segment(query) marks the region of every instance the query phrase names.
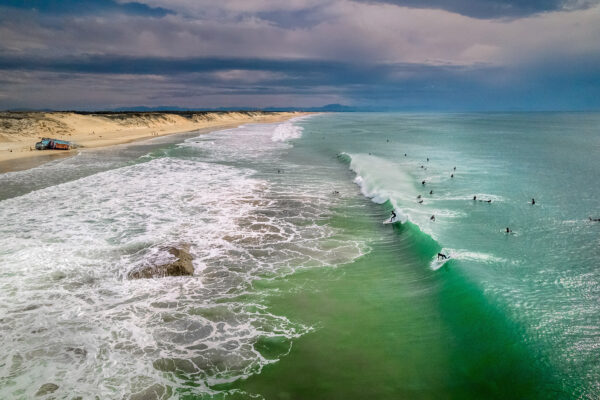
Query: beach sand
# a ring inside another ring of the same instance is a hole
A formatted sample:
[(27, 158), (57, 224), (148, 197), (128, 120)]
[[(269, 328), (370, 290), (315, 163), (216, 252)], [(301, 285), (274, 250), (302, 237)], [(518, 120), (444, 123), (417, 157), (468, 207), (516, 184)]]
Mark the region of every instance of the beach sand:
[[(222, 129), (238, 126), (247, 123), (266, 123), (282, 121), (305, 114), (296, 112), (136, 112), (102, 113), (48, 112), (0, 112), (0, 173), (31, 168), (54, 159), (77, 154), (81, 149), (103, 147), (177, 133), (209, 128)], [(35, 151), (35, 144), (42, 136), (75, 142), (80, 147), (69, 151), (51, 150)]]

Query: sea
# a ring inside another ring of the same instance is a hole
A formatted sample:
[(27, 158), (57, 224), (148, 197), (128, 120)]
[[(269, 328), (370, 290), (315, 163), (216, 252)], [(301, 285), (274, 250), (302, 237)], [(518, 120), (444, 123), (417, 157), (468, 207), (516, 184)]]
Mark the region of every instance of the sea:
[[(60, 398), (64, 399), (600, 399), (600, 220), (600, 146), (600, 113), (338, 113), (313, 115), (275, 124), (252, 124), (205, 134), (193, 132), (98, 150), (85, 150), (75, 157), (54, 161), (32, 169), (0, 174), (0, 399)], [(129, 280), (131, 271), (174, 260), (167, 248), (188, 245), (196, 271), (193, 276)]]

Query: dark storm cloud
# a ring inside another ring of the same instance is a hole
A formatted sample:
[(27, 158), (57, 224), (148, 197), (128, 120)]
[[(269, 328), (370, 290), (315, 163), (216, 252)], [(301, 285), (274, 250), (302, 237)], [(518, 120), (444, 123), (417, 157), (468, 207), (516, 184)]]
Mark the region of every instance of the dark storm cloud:
[(315, 6), (309, 8), (298, 10), (287, 10), (267, 11), (257, 12), (256, 15), (260, 18), (271, 22), (287, 29), (306, 28), (314, 26), (319, 23), (323, 22), (324, 18), (321, 13), (321, 6)]
[(47, 15), (93, 15), (114, 13), (152, 17), (163, 17), (174, 12), (164, 8), (156, 7), (151, 7), (145, 4), (135, 2), (119, 3), (113, 0), (11, 0), (3, 0), (0, 4), (1, 6), (25, 10), (35, 11)]
[[(215, 73), (231, 71), (244, 71), (248, 73), (255, 71), (269, 72), (277, 75), (268, 75), (265, 80), (272, 82), (276, 81), (295, 86), (314, 86), (326, 84), (368, 84), (376, 82), (384, 82), (399, 74), (411, 76), (433, 77), (441, 73), (458, 72), (471, 69), (457, 66), (436, 66), (406, 63), (398, 64), (347, 63), (329, 60), (302, 59), (298, 60), (251, 59), (237, 58), (195, 58), (181, 59), (146, 57), (95, 56), (64, 58), (47, 58), (0, 56), (0, 70), (39, 71), (62, 73), (120, 74), (139, 75), (171, 75), (197, 73)], [(218, 75), (213, 75), (214, 80), (231, 80), (226, 77), (222, 78)]]
[[(56, 62), (3, 58), (0, 63), (2, 83), (8, 95), (0, 99), (0, 108), (20, 106), (48, 108), (48, 101), (56, 108), (101, 109), (128, 106), (176, 106), (193, 108), (232, 107), (304, 106), (332, 103), (345, 103), (370, 109), (393, 110), (493, 110), (587, 109), (600, 107), (600, 93), (598, 63), (592, 60), (587, 66), (574, 69), (567, 64), (558, 69), (533, 69), (517, 71), (501, 67), (479, 66), (466, 67), (413, 64), (352, 64), (323, 60), (209, 59), (186, 59), (177, 60), (148, 58), (89, 57)], [(10, 100), (13, 95), (18, 101)]]
[(589, 7), (599, 4), (600, 0), (589, 0), (585, 1), (569, 0), (356, 0), (367, 3), (385, 3), (408, 7), (419, 8), (441, 9), (471, 17), (488, 19), (493, 18), (516, 17), (521, 17), (543, 12), (580, 9)]

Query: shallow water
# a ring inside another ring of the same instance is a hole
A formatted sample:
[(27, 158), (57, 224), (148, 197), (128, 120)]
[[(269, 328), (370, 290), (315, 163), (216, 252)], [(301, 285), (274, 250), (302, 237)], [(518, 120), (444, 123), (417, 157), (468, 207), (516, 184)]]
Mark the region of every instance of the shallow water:
[[(0, 398), (30, 398), (44, 382), (57, 383), (56, 398), (89, 397), (120, 398), (156, 392), (164, 398), (595, 398), (600, 394), (598, 357), (600, 284), (597, 265), (600, 224), (588, 221), (588, 215), (600, 217), (598, 186), (589, 183), (599, 176), (597, 157), (600, 146), (600, 114), (342, 114), (322, 115), (281, 124), (251, 125), (205, 135), (186, 135), (84, 154), (25, 171), (0, 175), (0, 330)], [(166, 247), (190, 244), (196, 276), (147, 280), (127, 280), (128, 272), (150, 263), (170, 260)], [(404, 224), (380, 224), (394, 208)], [(452, 257), (445, 264), (435, 259), (439, 251)]]

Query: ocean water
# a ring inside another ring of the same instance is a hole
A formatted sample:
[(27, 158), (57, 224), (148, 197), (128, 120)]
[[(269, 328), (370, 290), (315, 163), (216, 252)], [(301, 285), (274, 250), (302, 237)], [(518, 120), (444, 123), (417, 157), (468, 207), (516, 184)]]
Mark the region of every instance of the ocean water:
[[(0, 398), (28, 399), (45, 383), (58, 385), (53, 398), (212, 399), (490, 399), (494, 398), (593, 399), (600, 397), (600, 223), (588, 219), (600, 217), (600, 162), (600, 113), (437, 114), (323, 114), (276, 124), (257, 124), (206, 134), (189, 133), (116, 148), (83, 152), (78, 156), (0, 177)], [(129, 271), (173, 257), (164, 248), (189, 244), (196, 272), (193, 277), (127, 280)], [(393, 209), (399, 217), (399, 223), (383, 224)], [(437, 261), (438, 252), (451, 258)]]

